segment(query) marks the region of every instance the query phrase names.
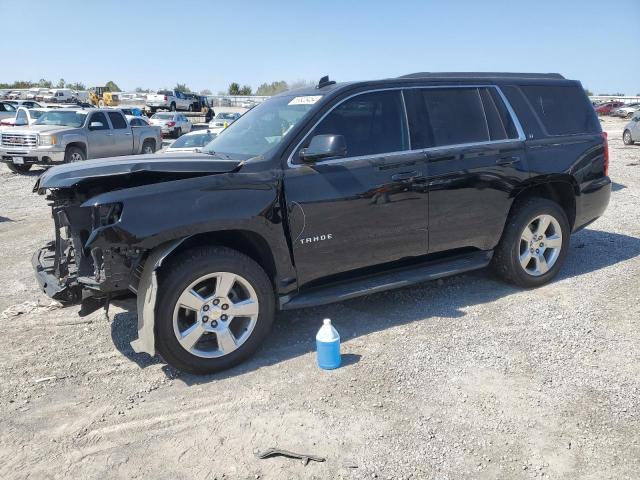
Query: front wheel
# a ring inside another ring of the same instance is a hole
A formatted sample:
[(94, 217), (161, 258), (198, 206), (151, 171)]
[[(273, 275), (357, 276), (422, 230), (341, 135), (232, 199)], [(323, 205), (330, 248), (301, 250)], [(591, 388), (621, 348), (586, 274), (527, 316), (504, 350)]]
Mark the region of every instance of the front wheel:
[(501, 277), (510, 282), (525, 288), (536, 287), (547, 283), (557, 275), (567, 255), (570, 238), (570, 227), (564, 210), (555, 202), (542, 198), (532, 197), (515, 206), (508, 219), (500, 242), (495, 250), (492, 262), (494, 268)]
[(203, 246), (188, 250), (175, 258), (161, 275), (161, 279), (156, 320), (156, 345), (159, 352), (168, 363), (180, 370), (197, 374), (205, 374), (227, 369), (243, 361), (255, 351), (267, 335), (273, 321), (275, 306), (274, 295), (271, 283), (263, 269), (253, 260), (240, 252), (224, 247)]
[(629, 130), (625, 130), (623, 134), (623, 143), (626, 145), (632, 145), (635, 143)]
[(66, 150), (64, 160), (66, 163), (70, 163), (82, 161), (86, 159), (86, 156), (82, 149), (75, 147), (70, 147)]
[(7, 163), (8, 169), (14, 173), (21, 174), (27, 173), (31, 168), (33, 166), (30, 164), (22, 164), (22, 165), (11, 163)]

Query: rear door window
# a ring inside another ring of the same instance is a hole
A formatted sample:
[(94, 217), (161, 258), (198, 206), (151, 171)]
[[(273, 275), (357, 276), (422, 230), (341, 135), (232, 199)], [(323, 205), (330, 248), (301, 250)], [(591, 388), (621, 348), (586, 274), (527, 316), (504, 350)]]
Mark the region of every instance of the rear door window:
[(125, 118), (118, 112), (109, 112), (108, 114), (114, 129), (125, 129), (127, 128), (127, 124)]
[(440, 88), (409, 89), (404, 91), (413, 149), (447, 146), (513, 139), (518, 139), (518, 133), (512, 118), (496, 89), (492, 87), (469, 88), (444, 87)]
[(408, 149), (409, 144), (404, 111), (400, 91), (382, 91), (362, 94), (347, 100), (335, 108), (327, 115), (307, 138), (307, 144), (314, 135), (327, 134), (343, 135), (346, 143), (348, 157), (354, 157), (403, 151)]
[(586, 133), (599, 133), (600, 128), (591, 105), (581, 88), (573, 86), (550, 86), (531, 85), (520, 87), (549, 135), (566, 135)]

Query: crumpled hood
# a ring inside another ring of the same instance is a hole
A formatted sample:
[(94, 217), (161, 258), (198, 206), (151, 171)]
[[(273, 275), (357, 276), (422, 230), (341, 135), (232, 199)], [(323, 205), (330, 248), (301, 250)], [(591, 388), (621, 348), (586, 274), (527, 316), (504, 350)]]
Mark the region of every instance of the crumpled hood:
[(192, 173), (196, 176), (207, 174), (225, 173), (237, 170), (241, 165), (243, 161), (235, 160), (222, 160), (213, 158), (208, 154), (185, 153), (177, 153), (173, 154), (162, 154), (136, 155), (90, 160), (56, 166), (44, 172), (39, 178), (34, 187), (34, 191), (51, 188), (67, 188), (75, 186), (85, 181), (117, 176), (142, 175), (146, 172), (166, 174), (168, 178), (175, 173), (177, 178), (184, 178)]

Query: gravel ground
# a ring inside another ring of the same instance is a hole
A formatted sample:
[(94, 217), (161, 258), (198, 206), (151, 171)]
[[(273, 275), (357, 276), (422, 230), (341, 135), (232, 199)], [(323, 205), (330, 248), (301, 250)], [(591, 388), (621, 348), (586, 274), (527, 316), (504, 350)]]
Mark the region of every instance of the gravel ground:
[[(0, 303), (1, 368), (0, 379), (0, 478), (127, 478), (179, 479), (288, 478), (492, 478), (632, 479), (640, 476), (640, 310), (638, 304), (640, 281), (640, 146), (625, 147), (620, 140), (624, 122), (608, 118), (603, 122), (610, 135), (611, 175), (615, 182), (611, 205), (604, 216), (572, 239), (570, 256), (560, 277), (548, 286), (525, 292), (500, 282), (484, 271), (324, 307), (282, 314), (266, 344), (249, 362), (222, 374), (200, 377), (179, 374), (155, 358), (134, 354), (128, 343), (135, 337), (135, 314), (114, 307), (108, 320), (101, 311), (80, 320), (76, 308), (56, 309), (38, 290), (29, 265), (32, 252), (52, 235), (52, 224), (44, 199), (30, 192), (36, 176), (19, 177), (0, 167), (0, 283), (3, 287)], [(321, 371), (314, 365), (314, 337), (323, 317), (331, 317), (343, 338), (344, 366), (332, 372)], [(304, 464), (284, 457), (259, 461), (254, 454), (273, 446), (327, 457), (327, 462)]]

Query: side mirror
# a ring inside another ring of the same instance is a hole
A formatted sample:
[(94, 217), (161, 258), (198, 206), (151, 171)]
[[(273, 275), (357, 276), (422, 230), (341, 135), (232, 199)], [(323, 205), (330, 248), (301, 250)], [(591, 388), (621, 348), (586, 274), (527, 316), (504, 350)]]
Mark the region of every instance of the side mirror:
[(335, 158), (341, 158), (346, 157), (347, 153), (346, 143), (343, 135), (327, 134), (322, 135), (317, 135), (312, 138), (309, 147), (302, 149), (299, 154), (302, 162), (307, 163), (313, 162), (324, 159)]
[(104, 128), (104, 124), (102, 122), (96, 121), (94, 121), (90, 123), (89, 129), (91, 130), (100, 129)]

